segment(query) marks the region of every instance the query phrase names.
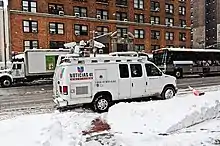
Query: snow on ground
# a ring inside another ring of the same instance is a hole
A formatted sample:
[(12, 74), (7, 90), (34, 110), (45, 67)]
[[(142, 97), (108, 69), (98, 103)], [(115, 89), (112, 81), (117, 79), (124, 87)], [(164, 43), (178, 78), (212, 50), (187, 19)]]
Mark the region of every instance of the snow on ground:
[[(45, 114), (29, 115), (24, 115), (5, 120), (0, 121), (0, 139), (1, 145), (8, 146), (79, 146), (100, 146), (102, 141), (107, 146), (144, 146), (148, 145), (153, 146), (172, 146), (211, 145), (220, 141), (220, 118), (220, 105), (219, 98), (220, 91), (211, 91), (213, 92), (208, 92), (204, 95), (199, 97), (189, 94), (185, 96), (177, 96), (173, 99), (165, 100), (144, 102), (122, 103), (117, 104), (111, 107), (108, 113), (101, 114), (93, 113), (72, 112), (60, 113), (57, 112)], [(86, 135), (82, 132), (91, 128), (91, 122), (98, 117), (105, 120), (110, 125), (111, 129), (102, 133), (94, 133)], [(160, 134), (167, 134), (165, 135), (158, 135)]]

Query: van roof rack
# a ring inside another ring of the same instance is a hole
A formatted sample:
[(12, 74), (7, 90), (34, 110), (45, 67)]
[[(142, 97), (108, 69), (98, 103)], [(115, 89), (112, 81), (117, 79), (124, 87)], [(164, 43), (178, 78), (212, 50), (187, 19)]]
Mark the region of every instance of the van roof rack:
[(141, 57), (125, 57), (119, 56), (121, 57), (115, 56), (106, 56), (108, 57), (104, 56), (106, 57), (79, 57), (75, 58), (69, 57), (71, 58), (66, 57), (64, 62), (66, 62), (74, 64), (87, 64), (96, 63), (94, 64), (101, 63), (111, 63), (128, 62), (142, 62), (147, 60)]

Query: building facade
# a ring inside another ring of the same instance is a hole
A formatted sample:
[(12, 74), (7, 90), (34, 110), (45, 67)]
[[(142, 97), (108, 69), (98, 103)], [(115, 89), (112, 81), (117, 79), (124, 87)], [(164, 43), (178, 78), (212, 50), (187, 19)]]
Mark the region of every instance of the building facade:
[(193, 2), (193, 46), (197, 48), (220, 48), (219, 42), (220, 44), (220, 1), (218, 0), (192, 0)]
[(81, 40), (88, 40), (94, 37), (94, 35), (100, 35), (106, 33), (111, 32), (115, 35), (111, 35), (111, 42), (105, 42), (106, 47), (104, 50), (104, 54), (113, 51), (121, 51), (128, 50), (128, 46), (126, 45), (130, 40), (136, 50), (146, 50), (146, 52), (163, 47), (190, 47), (191, 43), (190, 30), (191, 21), (190, 16), (190, 0), (38, 0), (10, 0), (8, 5), (10, 10), (10, 39), (12, 51), (22, 52), (26, 49), (39, 48), (62, 48), (64, 43), (72, 42), (73, 41), (78, 42)]

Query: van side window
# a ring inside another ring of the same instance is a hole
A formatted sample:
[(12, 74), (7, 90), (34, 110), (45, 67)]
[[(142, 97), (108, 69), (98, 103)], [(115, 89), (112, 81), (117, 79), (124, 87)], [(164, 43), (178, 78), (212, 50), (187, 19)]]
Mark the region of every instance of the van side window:
[(142, 68), (141, 64), (130, 64), (131, 73), (131, 77), (141, 77), (142, 75)]
[(129, 78), (129, 76), (128, 65), (126, 64), (119, 64), (120, 78)]
[(146, 72), (147, 72), (147, 76), (161, 76), (161, 72), (152, 64), (145, 64)]

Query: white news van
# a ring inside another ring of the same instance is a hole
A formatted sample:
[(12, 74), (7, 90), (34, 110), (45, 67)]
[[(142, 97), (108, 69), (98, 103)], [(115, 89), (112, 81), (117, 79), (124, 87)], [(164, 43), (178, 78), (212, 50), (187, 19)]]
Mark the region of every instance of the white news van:
[(112, 101), (126, 99), (145, 97), (157, 95), (164, 99), (172, 98), (176, 94), (177, 90), (176, 83), (176, 78), (172, 76), (164, 74), (160, 69), (151, 62), (141, 58), (131, 57), (116, 57), (110, 56), (108, 57), (100, 57), (78, 58), (74, 58), (67, 60), (59, 65), (57, 65), (54, 76), (53, 90), (54, 96), (54, 101), (58, 109), (68, 108), (69, 106), (87, 103), (92, 103), (94, 110), (98, 112), (103, 112), (107, 111)]

